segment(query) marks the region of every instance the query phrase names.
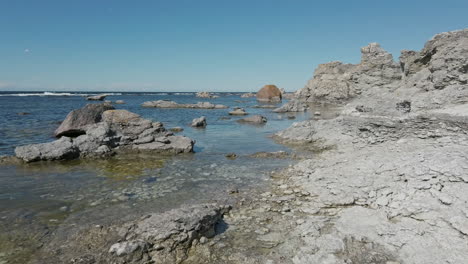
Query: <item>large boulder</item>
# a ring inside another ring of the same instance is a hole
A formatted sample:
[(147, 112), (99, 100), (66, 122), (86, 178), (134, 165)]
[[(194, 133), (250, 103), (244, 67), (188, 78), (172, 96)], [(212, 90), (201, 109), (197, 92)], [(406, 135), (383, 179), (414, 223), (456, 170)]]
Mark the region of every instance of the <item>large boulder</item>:
[(96, 124), (102, 120), (102, 115), (105, 111), (114, 109), (114, 107), (108, 104), (89, 104), (84, 107), (80, 109), (74, 110), (69, 113), (65, 119), (61, 124), (55, 131), (55, 136), (59, 137), (63, 136), (74, 137), (84, 134), (90, 125)]
[(258, 91), (256, 95), (258, 101), (265, 102), (276, 102), (281, 101), (282, 97), (282, 93), (280, 89), (274, 85), (266, 85)]

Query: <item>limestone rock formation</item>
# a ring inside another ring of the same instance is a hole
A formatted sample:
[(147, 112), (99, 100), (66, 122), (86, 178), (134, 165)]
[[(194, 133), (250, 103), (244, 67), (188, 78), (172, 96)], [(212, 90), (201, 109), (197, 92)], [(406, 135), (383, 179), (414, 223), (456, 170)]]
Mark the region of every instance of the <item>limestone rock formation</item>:
[(126, 110), (107, 110), (102, 113), (99, 123), (88, 125), (83, 128), (85, 133), (75, 138), (63, 137), (58, 140), (49, 143), (35, 144), (17, 147), (15, 153), (17, 157), (27, 162), (43, 160), (62, 160), (73, 159), (83, 157), (107, 156), (115, 153), (115, 151), (127, 151), (132, 150), (174, 154), (192, 152), (193, 150), (194, 141), (189, 138), (181, 136), (174, 136), (172, 132), (168, 132), (161, 123), (148, 120)]
[(80, 109), (74, 110), (70, 112), (60, 126), (56, 129), (54, 133), (56, 137), (66, 136), (70, 137), (74, 137), (85, 133), (89, 126), (97, 123), (101, 121), (101, 117), (103, 112), (114, 109), (111, 105), (103, 103), (105, 104), (89, 104), (84, 107)]
[(276, 102), (281, 101), (282, 97), (282, 94), (279, 88), (274, 85), (266, 85), (258, 91), (256, 95), (257, 100), (261, 102)]

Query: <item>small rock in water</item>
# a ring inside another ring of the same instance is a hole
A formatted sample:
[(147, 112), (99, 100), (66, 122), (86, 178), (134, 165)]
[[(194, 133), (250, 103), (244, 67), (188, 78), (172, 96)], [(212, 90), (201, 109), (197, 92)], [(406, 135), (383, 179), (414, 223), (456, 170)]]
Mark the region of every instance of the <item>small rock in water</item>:
[(174, 127), (169, 129), (170, 131), (175, 133), (182, 132), (184, 129), (181, 127)]
[(226, 158), (231, 159), (236, 159), (237, 158), (237, 154), (233, 153), (229, 153), (225, 155)]

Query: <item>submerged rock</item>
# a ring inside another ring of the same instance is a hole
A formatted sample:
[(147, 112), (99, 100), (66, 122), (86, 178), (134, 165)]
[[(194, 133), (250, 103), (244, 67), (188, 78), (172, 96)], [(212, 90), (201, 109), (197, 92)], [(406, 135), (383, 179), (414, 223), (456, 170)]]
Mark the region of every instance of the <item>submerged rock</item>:
[(83, 157), (96, 156), (100, 157), (114, 154), (116, 150), (121, 151), (135, 150), (140, 151), (149, 151), (159, 153), (169, 153), (173, 154), (193, 152), (194, 141), (189, 138), (181, 136), (174, 136), (171, 132), (167, 132), (161, 123), (152, 121), (145, 119), (134, 113), (124, 110), (108, 110), (103, 112), (100, 118), (101, 122), (81, 127), (85, 133), (75, 138), (63, 137), (58, 140), (49, 143), (35, 144), (17, 147), (15, 153), (17, 157), (27, 162), (43, 160), (65, 160)]
[(266, 85), (258, 91), (256, 95), (258, 101), (265, 102), (277, 102), (281, 101), (282, 97), (282, 94), (279, 88), (274, 85)]
[(234, 108), (234, 110), (229, 112), (229, 115), (245, 115), (249, 114), (244, 110), (246, 109), (238, 107), (236, 108)]
[(203, 117), (193, 119), (192, 123), (191, 124), (192, 127), (198, 127), (203, 128), (207, 126), (206, 118), (205, 116), (201, 116)]
[(102, 120), (102, 115), (105, 111), (114, 109), (114, 107), (108, 104), (89, 104), (84, 107), (80, 109), (74, 110), (70, 112), (60, 126), (56, 129), (54, 133), (56, 137), (66, 136), (73, 137), (85, 134), (90, 125), (96, 124)]
[(145, 102), (141, 105), (144, 107), (165, 108), (183, 108), (204, 109), (225, 109), (229, 107), (219, 104), (215, 104), (217, 105), (207, 102), (199, 102), (195, 104), (179, 104), (173, 101), (162, 100), (159, 100), (155, 101), (151, 101)]
[(263, 116), (259, 115), (254, 115), (252, 116), (237, 120), (237, 122), (242, 123), (260, 124), (263, 124), (267, 122), (267, 118)]

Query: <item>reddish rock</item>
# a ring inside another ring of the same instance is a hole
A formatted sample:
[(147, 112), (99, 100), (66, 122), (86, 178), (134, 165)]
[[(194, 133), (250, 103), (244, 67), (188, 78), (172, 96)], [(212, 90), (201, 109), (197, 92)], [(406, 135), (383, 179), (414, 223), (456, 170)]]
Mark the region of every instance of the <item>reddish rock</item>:
[(281, 101), (282, 97), (282, 95), (281, 91), (277, 86), (273, 85), (265, 85), (263, 88), (258, 91), (256, 96), (258, 101), (269, 102)]

